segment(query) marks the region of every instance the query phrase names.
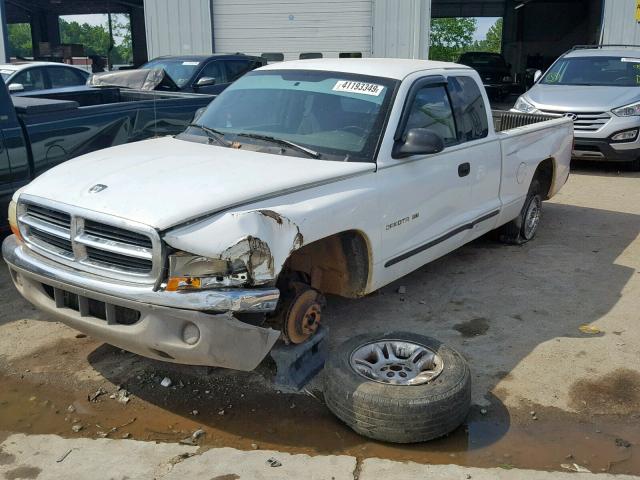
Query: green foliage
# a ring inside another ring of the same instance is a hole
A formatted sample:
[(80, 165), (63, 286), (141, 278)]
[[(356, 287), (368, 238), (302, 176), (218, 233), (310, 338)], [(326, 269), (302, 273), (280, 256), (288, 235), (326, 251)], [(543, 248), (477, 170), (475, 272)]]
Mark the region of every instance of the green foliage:
[[(111, 42), (110, 42), (108, 26), (107, 22), (100, 25), (91, 25), (87, 23), (80, 23), (76, 21), (68, 21), (62, 18), (60, 20), (60, 34), (62, 43), (69, 43), (84, 44), (86, 55), (100, 55), (106, 57), (108, 53)], [(114, 64), (126, 64), (132, 62), (131, 30), (129, 20), (119, 15), (112, 16), (112, 26), (113, 36), (121, 41), (118, 44), (114, 45), (111, 54), (111, 62)]]
[(483, 51), (501, 53), (503, 19), (499, 18), (489, 29), (484, 40), (474, 41), (473, 36), (477, 28), (477, 20), (473, 18), (437, 18), (432, 20), (431, 29), (431, 42), (429, 56), (431, 60), (450, 61), (456, 61), (462, 53), (469, 51)]
[(22, 57), (28, 57), (33, 56), (31, 32), (31, 26), (27, 23), (8, 24), (8, 39), (9, 53), (11, 56)]

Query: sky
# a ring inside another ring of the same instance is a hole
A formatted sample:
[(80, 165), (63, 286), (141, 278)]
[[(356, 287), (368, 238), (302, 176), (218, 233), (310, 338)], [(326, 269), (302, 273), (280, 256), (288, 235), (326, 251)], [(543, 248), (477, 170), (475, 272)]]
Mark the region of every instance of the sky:
[(474, 40), (484, 40), (487, 32), (492, 25), (497, 21), (499, 17), (477, 17), (477, 29), (474, 35)]

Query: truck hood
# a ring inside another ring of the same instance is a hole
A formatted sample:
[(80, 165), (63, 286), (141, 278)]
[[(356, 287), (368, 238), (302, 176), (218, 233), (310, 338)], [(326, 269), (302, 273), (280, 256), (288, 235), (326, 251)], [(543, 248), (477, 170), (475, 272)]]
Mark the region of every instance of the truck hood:
[(573, 113), (584, 112), (605, 112), (640, 100), (637, 87), (613, 87), (591, 86), (547, 85), (537, 84), (525, 94), (525, 98), (538, 108), (544, 110), (564, 111)]
[[(246, 151), (166, 137), (118, 146), (85, 155), (59, 165), (40, 176), (19, 192), (131, 220), (163, 230), (194, 218), (276, 194), (282, 194), (374, 170), (376, 164), (328, 161)], [(90, 193), (90, 188), (98, 184), (108, 187), (96, 193)]]

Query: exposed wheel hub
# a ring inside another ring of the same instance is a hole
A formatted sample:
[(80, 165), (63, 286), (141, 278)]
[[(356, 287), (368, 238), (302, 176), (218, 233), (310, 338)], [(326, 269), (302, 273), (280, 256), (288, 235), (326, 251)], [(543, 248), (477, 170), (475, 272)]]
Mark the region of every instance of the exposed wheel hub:
[(541, 202), (540, 197), (536, 196), (531, 199), (525, 215), (523, 229), (523, 234), (526, 239), (530, 240), (535, 234), (539, 225), (541, 216)]
[(303, 343), (314, 335), (320, 325), (322, 308), (320, 294), (316, 291), (311, 289), (307, 289), (295, 296), (285, 314), (283, 329), (285, 338), (292, 343), (297, 344)]
[(442, 371), (444, 367), (441, 357), (429, 348), (416, 343), (399, 340), (382, 340), (365, 344), (353, 350), (350, 359), (350, 365), (357, 373), (366, 378), (377, 382), (398, 385), (421, 385), (429, 382), (436, 378)]

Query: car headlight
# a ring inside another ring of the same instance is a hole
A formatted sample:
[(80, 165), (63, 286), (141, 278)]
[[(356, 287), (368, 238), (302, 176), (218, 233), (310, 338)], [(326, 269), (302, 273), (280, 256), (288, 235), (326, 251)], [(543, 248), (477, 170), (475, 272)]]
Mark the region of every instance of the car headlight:
[(179, 252), (169, 256), (169, 275), (166, 287), (167, 291), (195, 290), (213, 288), (239, 286), (244, 284), (250, 279), (245, 265), (241, 261), (235, 262), (195, 255), (184, 252)]
[(517, 100), (514, 106), (514, 109), (525, 113), (531, 113), (536, 110), (536, 107), (535, 107), (524, 99), (521, 95)]
[(615, 115), (621, 117), (636, 116), (640, 116), (640, 102), (639, 102), (617, 108), (612, 111)]
[(10, 201), (8, 209), (8, 219), (11, 231), (15, 235), (20, 239), (23, 239), (19, 230), (17, 218), (17, 205), (15, 201)]

